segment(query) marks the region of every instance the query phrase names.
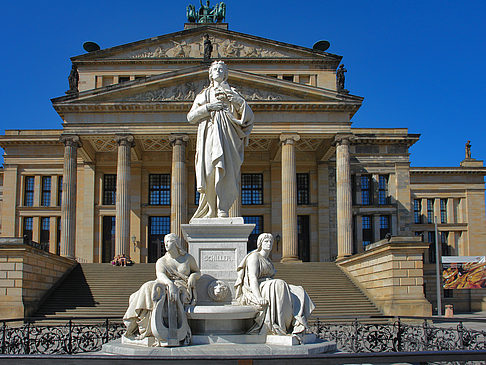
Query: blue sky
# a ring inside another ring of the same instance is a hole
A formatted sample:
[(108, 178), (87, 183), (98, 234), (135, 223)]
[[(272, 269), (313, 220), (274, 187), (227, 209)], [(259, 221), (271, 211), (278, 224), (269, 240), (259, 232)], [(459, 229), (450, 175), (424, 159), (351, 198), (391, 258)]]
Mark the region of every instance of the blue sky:
[[(410, 149), (412, 166), (457, 166), (464, 157), (464, 145), (467, 139), (471, 140), (473, 158), (486, 159), (486, 119), (482, 108), (486, 82), (485, 14), (486, 4), (485, 0), (451, 1), (444, 0), (344, 1), (245, 1), (227, 0), (227, 21), (231, 30), (309, 47), (319, 40), (330, 40), (329, 52), (341, 55), (347, 70), (346, 87), (353, 94), (365, 97), (363, 106), (353, 119), (355, 127), (408, 127), (410, 133), (421, 133), (421, 140)], [(70, 57), (84, 53), (82, 42), (94, 41), (106, 48), (181, 30), (185, 21), (185, 8), (190, 3), (199, 6), (199, 0), (167, 1), (86, 1), (80, 2), (52, 0), (48, 2), (21, 1), (4, 4), (0, 29), (3, 35), (1, 65), (2, 73), (0, 134), (7, 129), (61, 128), (61, 120), (52, 107), (49, 99), (64, 94), (68, 87), (67, 79), (70, 69)]]

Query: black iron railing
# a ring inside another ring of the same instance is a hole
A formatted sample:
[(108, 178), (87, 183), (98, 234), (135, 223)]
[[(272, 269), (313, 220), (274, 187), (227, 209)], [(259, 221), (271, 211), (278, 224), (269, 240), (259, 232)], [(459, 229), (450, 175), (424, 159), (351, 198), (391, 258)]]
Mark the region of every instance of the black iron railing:
[[(477, 350), (486, 350), (486, 331), (469, 329), (464, 326), (462, 322), (457, 322), (448, 321), (450, 325), (442, 326), (435, 326), (430, 322), (439, 320), (437, 318), (423, 317), (375, 317), (375, 319), (389, 319), (390, 323), (371, 323), (365, 319), (357, 318), (347, 323), (327, 323), (317, 319), (311, 330), (324, 340), (335, 341), (341, 351), (356, 353), (377, 352), (411, 352), (434, 351)], [(486, 320), (474, 320), (484, 323), (486, 329)], [(415, 323), (409, 323), (412, 319)], [(405, 323), (404, 319), (409, 319)], [(422, 321), (418, 325), (417, 321)]]
[[(469, 351), (486, 350), (486, 331), (474, 330), (466, 328), (461, 321), (450, 324), (444, 327), (434, 326), (431, 321), (437, 321), (437, 318), (425, 317), (367, 317), (350, 319), (343, 319), (338, 323), (324, 322), (324, 317), (315, 321), (311, 330), (322, 339), (336, 341), (339, 350), (354, 353), (380, 353), (403, 352), (414, 353), (428, 351)], [(50, 318), (49, 321), (65, 321), (61, 324), (43, 324), (39, 319), (31, 318), (27, 320), (21, 319), (0, 321), (1, 354), (38, 354), (47, 355), (76, 354), (97, 351), (101, 350), (103, 344), (121, 337), (125, 330), (122, 320), (118, 317), (73, 317), (69, 318)], [(475, 320), (475, 322), (482, 322), (486, 325), (486, 320)], [(382, 323), (370, 323), (375, 320)]]
[[(1, 329), (1, 354), (70, 354), (91, 352), (101, 350), (103, 344), (114, 339), (120, 338), (125, 331), (125, 327), (120, 318), (116, 317), (110, 318), (74, 317), (66, 320), (66, 323), (57, 325), (51, 324), (45, 325), (40, 322), (35, 322), (31, 319), (24, 323), (19, 324), (18, 320), (13, 320), (3, 321)], [(89, 320), (94, 323), (87, 324), (78, 322)]]

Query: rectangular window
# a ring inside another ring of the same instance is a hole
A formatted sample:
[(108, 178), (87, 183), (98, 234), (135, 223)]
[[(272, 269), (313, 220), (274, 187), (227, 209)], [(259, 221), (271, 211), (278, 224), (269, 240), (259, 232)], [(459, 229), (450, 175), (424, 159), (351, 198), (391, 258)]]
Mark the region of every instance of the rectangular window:
[(384, 239), (386, 235), (386, 234), (390, 233), (390, 216), (386, 215), (382, 215), (381, 217), (380, 215), (380, 239)]
[(103, 184), (103, 205), (115, 205), (116, 201), (116, 174), (106, 174), (104, 175)]
[(372, 217), (370, 216), (362, 216), (362, 232), (363, 246), (366, 246), (372, 243), (373, 239), (372, 221)]
[(416, 231), (415, 234), (415, 236), (417, 236), (421, 237), (421, 241), (424, 242), (424, 232), (418, 231)]
[(429, 263), (435, 263), (436, 261), (436, 257), (435, 238), (435, 233), (434, 231), (430, 231), (428, 232), (429, 252)]
[(45, 207), (50, 206), (51, 200), (51, 177), (49, 176), (43, 176), (42, 179), (42, 185), (41, 202), (41, 206)]
[(62, 206), (62, 197), (63, 185), (62, 187), (63, 181), (63, 176), (59, 176), (58, 179), (58, 189), (57, 202), (57, 206)]
[(57, 232), (56, 249), (56, 254), (59, 255), (60, 255), (61, 239), (61, 219), (59, 216), (57, 219)]
[(441, 219), (441, 223), (447, 223), (447, 199), (440, 199), (440, 209)]
[(119, 76), (119, 83), (126, 82), (130, 81), (130, 77), (128, 76)]
[(26, 176), (25, 178), (24, 185), (25, 183), (24, 190), (24, 206), (33, 206), (34, 198), (34, 187), (35, 181), (34, 176)]
[(388, 195), (388, 175), (379, 175), (379, 198), (378, 196), (379, 201), (379, 205), (385, 205), (390, 204), (389, 196)]
[(260, 234), (263, 233), (263, 216), (243, 216), (244, 222), (246, 224), (255, 224), (255, 227), (250, 235), (248, 239), (247, 246), (247, 251), (249, 252), (257, 248), (257, 239)]
[(414, 199), (414, 223), (418, 224), (422, 223), (422, 219), (421, 210), (422, 208), (421, 199)]
[(440, 239), (441, 245), (441, 255), (444, 256), (450, 256), (450, 247), (448, 244), (448, 232), (439, 232)]
[(258, 205), (263, 204), (263, 174), (241, 174), (241, 205)]
[(170, 216), (149, 216), (149, 228), (148, 251), (148, 262), (156, 262), (158, 258), (165, 254), (164, 238), (166, 234), (170, 233)]
[(372, 201), (371, 190), (371, 175), (361, 175), (360, 183), (361, 187), (361, 204), (364, 205), (371, 205)]
[(48, 217), (41, 217), (40, 224), (41, 222), (40, 233), (40, 243), (49, 243), (49, 239), (50, 239), (49, 235), (50, 227), (50, 218)]
[(432, 224), (430, 223), (434, 223), (434, 199), (427, 199), (427, 223)]
[(297, 204), (300, 205), (308, 205), (309, 203), (309, 174), (307, 173), (297, 173)]
[(32, 241), (33, 223), (33, 217), (24, 217), (23, 220), (23, 237), (28, 241)]
[(170, 205), (170, 190), (171, 178), (170, 174), (149, 174), (149, 205)]

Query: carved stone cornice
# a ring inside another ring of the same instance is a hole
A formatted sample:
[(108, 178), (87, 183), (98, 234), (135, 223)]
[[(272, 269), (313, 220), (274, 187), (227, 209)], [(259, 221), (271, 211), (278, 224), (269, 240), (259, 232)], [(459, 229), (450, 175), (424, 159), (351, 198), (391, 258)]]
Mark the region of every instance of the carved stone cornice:
[(189, 136), (186, 134), (171, 134), (169, 137), (169, 141), (171, 145), (171, 146), (184, 144), (185, 146), (189, 140)]
[(78, 148), (82, 146), (79, 136), (75, 135), (61, 135), (59, 139), (60, 142), (67, 146)]
[(283, 145), (296, 144), (294, 143), (300, 140), (300, 135), (295, 133), (282, 133), (279, 137), (280, 140)]
[(119, 134), (115, 135), (115, 140), (119, 146), (125, 146), (134, 147), (135, 145), (134, 139), (133, 135), (127, 134)]

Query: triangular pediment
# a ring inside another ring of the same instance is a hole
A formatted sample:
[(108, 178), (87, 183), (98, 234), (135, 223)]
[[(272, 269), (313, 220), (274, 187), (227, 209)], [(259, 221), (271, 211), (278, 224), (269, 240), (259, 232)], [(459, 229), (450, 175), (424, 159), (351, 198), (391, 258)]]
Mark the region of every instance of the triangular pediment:
[(301, 59), (309, 58), (325, 60), (338, 64), (342, 57), (325, 52), (317, 51), (312, 49), (236, 32), (207, 26), (182, 31), (148, 39), (73, 57), (72, 61), (107, 60), (128, 60), (194, 58), (203, 58), (203, 34), (209, 34), (213, 47), (212, 58), (216, 59), (235, 58), (247, 58), (251, 59), (258, 58), (297, 58)]
[[(209, 84), (208, 73), (206, 66), (198, 66), (146, 78), (142, 80), (138, 80), (87, 91), (74, 95), (57, 98), (52, 100), (54, 106), (82, 104), (105, 105), (109, 104), (126, 105), (137, 103), (167, 103), (176, 102), (191, 103), (197, 94), (203, 90)], [(296, 104), (301, 103), (310, 103), (319, 104), (334, 103), (353, 105), (359, 107), (362, 101), (361, 97), (339, 94), (334, 91), (281, 80), (274, 78), (236, 70), (229, 70), (228, 82), (250, 103), (266, 103), (271, 104), (287, 102)]]

